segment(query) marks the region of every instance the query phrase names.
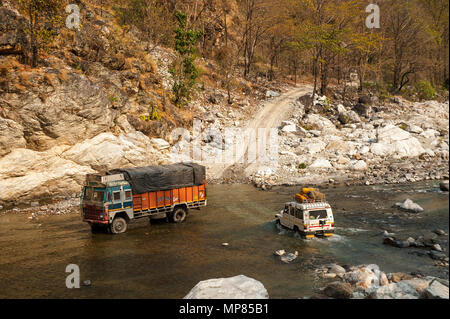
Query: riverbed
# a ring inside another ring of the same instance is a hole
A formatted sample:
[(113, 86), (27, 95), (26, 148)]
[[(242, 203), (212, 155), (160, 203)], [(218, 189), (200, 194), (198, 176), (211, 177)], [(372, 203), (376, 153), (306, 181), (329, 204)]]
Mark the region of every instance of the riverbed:
[[(262, 282), (272, 298), (302, 298), (312, 295), (328, 281), (316, 276), (315, 269), (325, 264), (354, 265), (376, 263), (385, 272), (414, 272), (448, 279), (448, 268), (438, 267), (430, 257), (417, 254), (418, 248), (402, 249), (384, 245), (382, 234), (385, 230), (402, 238), (428, 236), (437, 228), (449, 233), (449, 195), (440, 191), (437, 181), (405, 185), (342, 187), (332, 187), (323, 190), (334, 209), (337, 231), (333, 238), (306, 241), (293, 232), (276, 227), (273, 216), (282, 209), (285, 202), (292, 199), (298, 187), (277, 187), (265, 193), (249, 185), (213, 185), (208, 188), (208, 206), (200, 210), (192, 210), (185, 223), (177, 225), (154, 220), (151, 225), (147, 219), (133, 222), (126, 234), (115, 236), (104, 234), (91, 234), (89, 226), (82, 222), (75, 208), (73, 214), (54, 216), (44, 216), (31, 220), (24, 214), (7, 214), (0, 217), (0, 298), (182, 298), (200, 281), (213, 278), (231, 277), (242, 274)], [(65, 270), (68, 263), (80, 266), (81, 281), (89, 280), (92, 284), (76, 289), (67, 289), (65, 283), (67, 274)], [(399, 211), (391, 205), (409, 198), (425, 208), (425, 212), (412, 214)], [(299, 258), (290, 264), (284, 264), (272, 253), (280, 249), (299, 253)], [(448, 256), (448, 235), (438, 239)]]

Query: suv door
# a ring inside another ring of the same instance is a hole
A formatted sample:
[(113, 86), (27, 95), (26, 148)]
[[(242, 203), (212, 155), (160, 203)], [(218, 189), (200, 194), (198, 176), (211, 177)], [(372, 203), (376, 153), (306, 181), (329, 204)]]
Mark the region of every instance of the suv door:
[(289, 205), (285, 205), (284, 211), (283, 212), (282, 217), (280, 221), (281, 225), (285, 227), (289, 227)]

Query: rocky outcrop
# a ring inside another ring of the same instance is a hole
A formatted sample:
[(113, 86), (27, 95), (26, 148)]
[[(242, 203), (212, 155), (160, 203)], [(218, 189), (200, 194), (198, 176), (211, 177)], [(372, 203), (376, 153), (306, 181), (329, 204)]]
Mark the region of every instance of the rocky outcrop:
[(153, 165), (169, 162), (168, 158), (159, 148), (160, 144), (153, 143), (151, 139), (139, 132), (132, 132), (127, 134), (121, 134), (117, 136), (111, 133), (103, 133), (91, 139), (86, 140), (71, 147), (67, 145), (56, 146), (49, 150), (41, 152), (27, 149), (15, 149), (10, 153), (0, 159), (0, 202), (37, 197), (46, 197), (54, 194), (69, 195), (80, 192), (85, 179), (85, 175), (114, 168)]
[[(43, 151), (62, 144), (72, 145), (82, 140), (91, 138), (103, 132), (110, 131), (115, 124), (118, 112), (113, 110), (109, 99), (101, 88), (83, 76), (73, 73), (62, 74), (60, 70), (46, 69), (47, 74), (43, 76), (37, 73), (30, 73), (27, 81), (31, 87), (29, 92), (25, 94), (7, 93), (0, 95), (0, 116), (4, 118), (1, 123), (7, 121), (14, 132), (17, 140), (26, 139), (28, 147), (36, 150)], [(8, 145), (4, 142), (7, 132), (0, 135), (0, 143), (7, 149), (11, 149), (12, 144)], [(9, 82), (14, 84), (14, 78)], [(20, 147), (20, 143), (14, 147)]]
[(0, 157), (5, 155), (9, 153), (12, 149), (17, 148), (26, 148), (26, 141), (24, 137), (24, 130), (23, 126), (19, 124), (12, 120), (0, 118)]
[(228, 278), (212, 279), (199, 282), (183, 299), (268, 299), (269, 296), (267, 291), (262, 283), (254, 279), (242, 275), (234, 277)]
[(20, 16), (16, 11), (10, 10), (4, 7), (0, 7), (0, 55), (7, 55), (12, 54), (23, 55), (28, 49), (28, 41), (24, 30), (26, 25), (26, 19)]

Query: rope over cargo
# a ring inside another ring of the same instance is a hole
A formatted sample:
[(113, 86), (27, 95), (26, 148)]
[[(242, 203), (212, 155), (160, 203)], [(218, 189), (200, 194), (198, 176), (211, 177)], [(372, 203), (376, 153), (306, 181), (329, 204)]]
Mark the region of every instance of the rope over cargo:
[(127, 182), (129, 182), (135, 195), (142, 194), (149, 192), (170, 190), (172, 189), (184, 187), (199, 186), (205, 184), (206, 172), (206, 167), (192, 163), (177, 163), (179, 164), (142, 167), (137, 168), (117, 169), (112, 170), (105, 173), (108, 175), (123, 174)]

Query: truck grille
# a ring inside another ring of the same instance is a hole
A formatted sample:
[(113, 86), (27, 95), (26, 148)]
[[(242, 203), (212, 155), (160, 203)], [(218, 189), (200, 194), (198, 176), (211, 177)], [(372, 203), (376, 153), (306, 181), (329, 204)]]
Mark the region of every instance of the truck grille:
[(94, 205), (84, 205), (83, 208), (83, 213), (84, 219), (95, 220), (102, 220), (103, 210), (102, 208)]

